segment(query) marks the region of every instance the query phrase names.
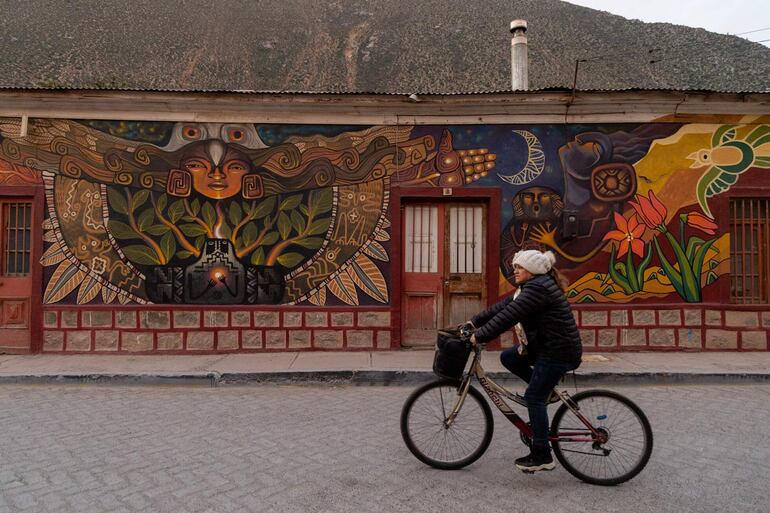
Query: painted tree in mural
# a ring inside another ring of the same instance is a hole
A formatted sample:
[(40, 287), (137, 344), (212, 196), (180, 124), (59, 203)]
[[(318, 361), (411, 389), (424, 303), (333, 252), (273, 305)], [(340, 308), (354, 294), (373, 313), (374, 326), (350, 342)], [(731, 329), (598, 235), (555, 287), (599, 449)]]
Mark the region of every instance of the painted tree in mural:
[[(459, 186), (476, 180), (464, 165), (464, 153), (455, 150), (447, 130), (438, 145), (433, 137), (409, 138), (410, 127), (380, 127), (328, 136), (318, 134), (291, 137), (271, 147), (263, 142), (254, 125), (216, 124), (84, 123), (62, 120), (35, 120), (27, 137), (18, 136), (18, 120), (0, 120), (0, 160), (6, 164), (42, 172), (48, 200), (43, 264), (48, 269), (43, 302), (50, 303), (74, 299), (78, 302), (271, 303), (358, 304), (362, 301), (388, 303), (389, 294), (384, 263), (388, 261), (389, 221), (386, 217), (390, 179), (396, 172), (401, 183)], [(494, 156), (484, 150), (485, 172), (493, 166)]]

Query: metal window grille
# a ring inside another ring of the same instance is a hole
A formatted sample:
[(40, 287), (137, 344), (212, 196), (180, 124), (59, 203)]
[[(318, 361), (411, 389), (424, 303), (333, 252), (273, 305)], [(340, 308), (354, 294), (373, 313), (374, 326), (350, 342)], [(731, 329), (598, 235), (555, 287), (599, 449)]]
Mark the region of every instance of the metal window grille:
[(27, 276), (30, 272), (31, 240), (31, 202), (9, 202), (3, 204), (2, 216), (4, 229), (3, 246), (3, 258), (2, 275), (10, 277)]
[(476, 274), (481, 273), (482, 263), (482, 246), (481, 242), (482, 224), (482, 206), (464, 207), (456, 207), (452, 206), (449, 213), (450, 223), (450, 238), (449, 242), (450, 254), (450, 273), (457, 273)]
[(428, 206), (410, 205), (405, 208), (405, 224), (406, 240), (405, 271), (419, 273), (437, 273), (438, 227), (438, 208), (434, 206)]
[(731, 302), (743, 304), (770, 304), (770, 198), (737, 198), (730, 200), (730, 246)]

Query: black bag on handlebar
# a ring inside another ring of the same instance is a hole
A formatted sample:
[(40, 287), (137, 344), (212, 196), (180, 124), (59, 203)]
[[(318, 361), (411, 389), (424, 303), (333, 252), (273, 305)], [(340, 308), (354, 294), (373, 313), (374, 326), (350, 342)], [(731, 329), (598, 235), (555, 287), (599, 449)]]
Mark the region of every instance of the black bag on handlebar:
[(433, 366), (434, 373), (440, 377), (453, 380), (460, 380), (471, 352), (471, 344), (460, 336), (459, 330), (454, 329), (438, 330), (436, 349)]

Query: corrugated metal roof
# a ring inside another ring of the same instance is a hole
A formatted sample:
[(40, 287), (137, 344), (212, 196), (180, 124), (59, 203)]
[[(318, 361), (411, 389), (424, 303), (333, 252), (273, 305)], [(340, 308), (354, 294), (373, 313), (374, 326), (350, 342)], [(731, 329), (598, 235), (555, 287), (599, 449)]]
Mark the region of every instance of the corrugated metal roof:
[[(148, 88), (79, 88), (57, 87), (50, 88), (42, 87), (24, 87), (4, 86), (0, 85), (0, 90), (30, 92), (49, 91), (72, 92), (87, 92), (91, 91), (112, 92), (140, 92), (173, 93), (206, 94), (278, 95), (300, 95), (319, 96), (323, 95), (380, 96), (407, 96), (414, 94), (421, 96), (484, 96), (514, 94), (528, 94), (550, 92), (571, 92), (572, 88), (564, 87), (547, 87), (522, 91), (500, 90), (478, 91), (451, 91), (445, 92), (419, 91), (415, 92), (349, 91), (257, 90), (198, 89)], [(770, 88), (762, 91), (758, 90), (747, 90), (743, 91), (695, 89), (629, 87), (613, 89), (577, 89), (576, 93), (592, 93), (647, 92), (700, 93), (745, 94), (770, 94)]]

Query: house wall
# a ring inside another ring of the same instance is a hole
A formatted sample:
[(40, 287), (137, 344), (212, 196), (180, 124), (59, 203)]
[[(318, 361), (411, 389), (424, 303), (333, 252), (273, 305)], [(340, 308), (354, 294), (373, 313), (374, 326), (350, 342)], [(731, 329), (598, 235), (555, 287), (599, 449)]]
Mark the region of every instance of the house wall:
[[(0, 118), (0, 183), (8, 186), (41, 184), (45, 190), (41, 283), (36, 291), (42, 304), (43, 337), (36, 349), (48, 352), (187, 352), (399, 348), (399, 301), (392, 293), (401, 276), (393, 255), (402, 247), (391, 235), (401, 213), (393, 210), (391, 197), (405, 190), (431, 188), (450, 195), (469, 188), (499, 190), (499, 268), (494, 289), (500, 297), (512, 291), (510, 260), (517, 250), (530, 247), (550, 248), (571, 284), (568, 291), (588, 350), (670, 349), (696, 350), (721, 349), (767, 350), (770, 306), (730, 305), (729, 197), (768, 195), (770, 159), (770, 126), (756, 123), (515, 124), (354, 126), (34, 119), (23, 138), (18, 118)], [(510, 334), (499, 341), (504, 346), (514, 343)]]

